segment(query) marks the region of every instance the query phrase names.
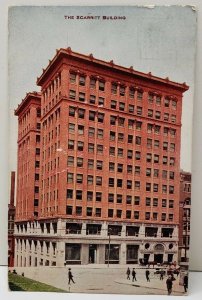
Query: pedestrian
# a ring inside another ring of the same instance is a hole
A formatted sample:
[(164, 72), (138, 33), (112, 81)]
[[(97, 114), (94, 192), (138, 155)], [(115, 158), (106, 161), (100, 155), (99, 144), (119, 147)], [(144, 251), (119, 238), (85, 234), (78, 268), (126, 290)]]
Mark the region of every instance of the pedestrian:
[(132, 280), (134, 283), (134, 280), (137, 281), (136, 276), (136, 272), (134, 268), (133, 267), (132, 274)]
[(162, 270), (160, 270), (160, 280), (163, 280), (164, 278), (164, 271)]
[(150, 282), (150, 271), (147, 269), (145, 273), (147, 282)]
[(68, 271), (68, 284), (70, 285), (71, 280), (75, 285), (75, 283), (73, 279), (73, 275), (71, 271), (71, 268), (69, 268)]
[(127, 280), (130, 280), (130, 272), (131, 274), (129, 267), (128, 267), (126, 272), (127, 278)]
[(166, 281), (167, 291), (168, 291), (168, 295), (171, 295), (172, 291), (173, 281), (171, 275), (169, 275)]
[(188, 288), (188, 274), (185, 274), (183, 283), (184, 289), (185, 294), (186, 293)]

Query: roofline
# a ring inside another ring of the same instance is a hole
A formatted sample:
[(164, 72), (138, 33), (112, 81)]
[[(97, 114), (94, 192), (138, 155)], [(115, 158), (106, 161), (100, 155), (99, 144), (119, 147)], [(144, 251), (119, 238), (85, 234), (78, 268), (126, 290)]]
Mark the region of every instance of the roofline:
[(22, 99), (22, 102), (18, 105), (17, 109), (14, 110), (14, 115), (17, 116), (20, 114), (20, 113), (28, 103), (30, 101), (33, 99), (37, 100), (37, 102), (38, 100), (40, 105), (41, 101), (41, 93), (34, 91), (35, 92), (31, 92), (27, 93), (24, 99)]
[(57, 48), (56, 53), (52, 60), (49, 60), (49, 64), (48, 65), (43, 71), (40, 77), (37, 77), (37, 85), (41, 86), (45, 80), (44, 79), (49, 71), (57, 61), (61, 57), (70, 57), (93, 63), (99, 65), (103, 67), (107, 67), (111, 69), (129, 74), (140, 78), (147, 79), (161, 83), (165, 84), (174, 88), (179, 89), (183, 92), (184, 92), (189, 89), (189, 87), (185, 82), (183, 83), (179, 83), (172, 81), (167, 77), (164, 79), (160, 77), (154, 76), (151, 72), (147, 73), (145, 73), (138, 71), (134, 70), (132, 66), (128, 68), (115, 64), (113, 60), (109, 62), (100, 59), (94, 58), (93, 54), (86, 55), (82, 54), (72, 51), (70, 47), (66, 49), (62, 48), (58, 50)]

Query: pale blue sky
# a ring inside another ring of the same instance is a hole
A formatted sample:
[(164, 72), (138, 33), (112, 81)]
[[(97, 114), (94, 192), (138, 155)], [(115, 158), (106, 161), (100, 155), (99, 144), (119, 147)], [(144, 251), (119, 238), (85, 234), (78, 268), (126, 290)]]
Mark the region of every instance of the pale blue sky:
[[(86, 54), (94, 53), (94, 57), (109, 61), (113, 59), (115, 63), (128, 67), (133, 65), (134, 69), (159, 76), (164, 78), (168, 76), (171, 80), (179, 82), (186, 82), (190, 87), (189, 91), (184, 94), (182, 124), (183, 122), (182, 133), (181, 168), (187, 171), (191, 171), (191, 136), (193, 101), (196, 22), (196, 12), (190, 7), (174, 7), (167, 7), (144, 8), (138, 7), (14, 7), (9, 10), (9, 81), (8, 85), (9, 93), (11, 125), (10, 130), (10, 143), (11, 147), (10, 166), (12, 170), (16, 170), (17, 128), (17, 118), (13, 116), (13, 111), (25, 96), (27, 92), (40, 89), (36, 86), (36, 78), (41, 75), (42, 68), (46, 67), (49, 61), (55, 54), (57, 48), (71, 46), (72, 50)], [(91, 20), (65, 20), (64, 15), (90, 15), (98, 16), (126, 16), (126, 20), (117, 21)]]

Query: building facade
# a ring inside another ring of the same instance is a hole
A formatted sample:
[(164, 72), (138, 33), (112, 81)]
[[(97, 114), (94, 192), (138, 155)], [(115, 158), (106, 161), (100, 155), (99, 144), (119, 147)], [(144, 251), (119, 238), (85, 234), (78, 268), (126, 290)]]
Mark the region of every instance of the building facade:
[(10, 196), (10, 202), (8, 205), (8, 265), (9, 267), (13, 267), (14, 265), (14, 252), (15, 248), (14, 243), (15, 243), (14, 232), (15, 214), (15, 202), (14, 204), (15, 196), (15, 173), (13, 170), (11, 173), (11, 177)]
[(179, 238), (179, 260), (182, 266), (183, 265), (187, 265), (189, 261), (189, 257), (190, 235), (190, 226), (191, 204), (191, 173), (182, 171), (181, 173), (180, 188), (180, 207)]
[[(33, 205), (36, 194), (25, 196), (25, 192), (21, 191), (22, 186), (18, 180), (16, 235), (16, 257), (17, 265), (35, 266), (42, 265), (52, 265), (100, 263), (136, 263), (142, 260), (146, 262), (170, 262), (178, 260), (178, 246), (180, 179), (180, 152), (182, 97), (188, 86), (157, 77), (136, 71), (132, 67), (127, 68), (116, 65), (113, 61), (107, 62), (94, 58), (92, 54), (88, 56), (74, 52), (70, 48), (57, 50), (56, 54), (36, 82), (41, 88), (41, 95), (37, 94), (37, 104), (28, 101), (29, 94), (14, 113), (23, 119), (30, 104), (34, 112), (40, 104), (41, 111), (40, 122), (40, 151), (40, 172), (28, 177), (32, 193), (36, 186), (35, 177), (39, 178), (39, 194), (37, 205)], [(29, 159), (34, 167), (36, 155), (36, 146), (33, 142), (32, 155)], [(18, 178), (23, 175), (18, 166)], [(19, 133), (23, 130), (19, 122)], [(38, 134), (35, 129), (34, 136)]]

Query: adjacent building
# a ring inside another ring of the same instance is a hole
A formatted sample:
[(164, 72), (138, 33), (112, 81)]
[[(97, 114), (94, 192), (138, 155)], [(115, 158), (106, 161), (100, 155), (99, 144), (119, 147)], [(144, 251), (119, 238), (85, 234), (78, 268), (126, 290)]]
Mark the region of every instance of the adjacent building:
[(15, 248), (14, 243), (15, 243), (14, 232), (15, 212), (15, 202), (14, 204), (15, 198), (15, 173), (13, 170), (11, 173), (11, 178), (10, 197), (10, 202), (8, 205), (8, 265), (9, 267), (13, 267), (14, 265), (14, 252)]
[(87, 56), (68, 49), (58, 49), (55, 56), (37, 80), (37, 85), (41, 87), (41, 93), (29, 93), (15, 111), (19, 121), (18, 154), (18, 170), (16, 218), (16, 266), (58, 265), (100, 263), (129, 264), (141, 261), (150, 262), (170, 262), (178, 260), (179, 203), (180, 195), (180, 152), (182, 97), (188, 86), (155, 76), (136, 71), (132, 67), (128, 68), (117, 65), (112, 61), (108, 62), (94, 58), (92, 54)]
[(180, 213), (179, 240), (179, 260), (182, 266), (183, 265), (188, 265), (189, 259), (190, 234), (190, 226), (191, 204), (191, 173), (182, 171), (181, 173), (180, 188)]

